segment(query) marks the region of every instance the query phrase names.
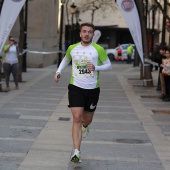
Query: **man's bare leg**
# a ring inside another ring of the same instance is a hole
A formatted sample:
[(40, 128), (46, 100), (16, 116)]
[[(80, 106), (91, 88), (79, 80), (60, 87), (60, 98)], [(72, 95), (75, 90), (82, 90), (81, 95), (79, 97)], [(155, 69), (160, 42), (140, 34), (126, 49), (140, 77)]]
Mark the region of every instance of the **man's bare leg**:
[(86, 110), (83, 114), (83, 125), (86, 126), (90, 125), (93, 119), (94, 112), (86, 112)]
[(91, 124), (93, 117), (94, 113), (92, 112), (84, 112), (83, 116), (82, 125), (83, 123), (82, 131), (82, 135), (84, 139), (88, 134), (90, 130), (89, 125)]
[(76, 149), (80, 150), (80, 148), (82, 137), (82, 120), (83, 116), (84, 108), (80, 107), (72, 107), (71, 110), (73, 117), (72, 132), (72, 136), (74, 149)]

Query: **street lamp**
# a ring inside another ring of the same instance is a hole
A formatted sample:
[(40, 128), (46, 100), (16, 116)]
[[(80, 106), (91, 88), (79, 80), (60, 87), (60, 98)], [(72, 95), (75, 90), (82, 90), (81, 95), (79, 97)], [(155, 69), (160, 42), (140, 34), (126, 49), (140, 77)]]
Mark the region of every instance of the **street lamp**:
[[(25, 11), (24, 16), (25, 14), (25, 18), (24, 21), (25, 19), (24, 28), (24, 50), (27, 50), (27, 30), (28, 16), (27, 18), (28, 14), (28, 0), (26, 0), (25, 5)], [(22, 72), (26, 72), (27, 70), (27, 58), (26, 60), (27, 56), (27, 52), (25, 51), (23, 55), (22, 66)]]
[(28, 1), (34, 1), (32, 0), (26, 0), (25, 4), (25, 8), (24, 17), (25, 15), (24, 22), (24, 44), (23, 49), (25, 50), (25, 54), (24, 52), (22, 59), (23, 57), (22, 64), (22, 72), (26, 72), (27, 70), (27, 50), (26, 52), (27, 48), (27, 32), (28, 18)]
[(61, 0), (62, 6), (61, 4), (61, 9), (60, 24), (60, 29), (59, 44), (59, 52), (60, 50), (59, 54), (58, 63), (58, 68), (61, 62), (62, 56), (62, 51), (61, 53), (62, 49), (62, 40), (63, 26), (63, 20), (64, 6), (66, 0)]
[(75, 38), (76, 36), (76, 42), (80, 41), (79, 40), (79, 16), (80, 12), (77, 8), (75, 13), (76, 21), (76, 29), (75, 34), (76, 32)]
[(74, 35), (74, 14), (76, 13), (76, 9), (77, 7), (74, 3), (74, 1), (70, 7), (70, 11), (72, 15), (72, 20), (71, 18), (72, 23), (71, 28), (71, 44), (73, 44), (74, 40), (73, 41)]
[(75, 14), (76, 20), (77, 24), (79, 19), (79, 14), (80, 12), (77, 8)]

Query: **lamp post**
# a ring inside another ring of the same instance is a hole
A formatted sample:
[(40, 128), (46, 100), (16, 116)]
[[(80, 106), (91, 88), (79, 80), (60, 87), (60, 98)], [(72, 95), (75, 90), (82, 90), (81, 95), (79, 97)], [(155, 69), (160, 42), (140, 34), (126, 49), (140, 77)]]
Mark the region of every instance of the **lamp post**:
[(76, 8), (75, 15), (76, 19), (76, 23), (78, 23), (79, 19), (79, 15), (80, 11), (77, 9)]
[(75, 13), (76, 21), (76, 31), (75, 32), (76, 36), (75, 34), (76, 40), (77, 43), (79, 40), (79, 16), (80, 12), (77, 8)]
[[(25, 17), (24, 21), (25, 19), (24, 30), (24, 50), (27, 50), (27, 30), (28, 16), (27, 18), (28, 14), (28, 0), (26, 0), (25, 5)], [(27, 70), (27, 59), (26, 61), (27, 56), (27, 52), (26, 51), (23, 55), (22, 70), (22, 72), (26, 72)]]
[(71, 22), (72, 20), (71, 25), (71, 44), (75, 43), (74, 42), (74, 15), (76, 12), (76, 8), (77, 8), (75, 4), (74, 5), (74, 1), (70, 7), (70, 11), (72, 15)]
[[(155, 25), (155, 13), (157, 9), (157, 5), (154, 4), (150, 7), (149, 12), (149, 30), (150, 28), (149, 37), (149, 56), (152, 61), (154, 61), (154, 45), (155, 31), (155, 27), (154, 29)], [(153, 65), (150, 65), (150, 69), (152, 72), (153, 66)], [(150, 27), (150, 21), (151, 19), (152, 23), (151, 26), (153, 27)]]
[[(66, 0), (61, 0), (62, 6), (61, 4), (61, 8), (60, 23), (60, 29), (59, 44), (59, 51), (62, 51), (62, 40), (63, 26), (63, 19), (64, 9), (64, 5)], [(59, 52), (59, 55), (58, 58), (59, 56), (58, 61), (58, 68), (61, 62), (62, 56), (62, 52)]]

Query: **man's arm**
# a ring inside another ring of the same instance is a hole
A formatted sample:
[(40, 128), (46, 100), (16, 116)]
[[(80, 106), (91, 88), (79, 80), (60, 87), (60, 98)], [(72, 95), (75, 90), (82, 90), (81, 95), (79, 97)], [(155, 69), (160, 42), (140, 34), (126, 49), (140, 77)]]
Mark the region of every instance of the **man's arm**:
[(56, 73), (54, 77), (54, 81), (57, 82), (58, 82), (60, 77), (61, 77), (61, 73), (66, 67), (69, 63), (70, 63), (71, 59), (69, 59), (65, 56), (59, 66), (58, 71), (57, 69)]
[(107, 60), (103, 62), (102, 61), (103, 65), (97, 66), (95, 66), (95, 70), (98, 71), (105, 71), (112, 70), (112, 66), (110, 61), (108, 58)]

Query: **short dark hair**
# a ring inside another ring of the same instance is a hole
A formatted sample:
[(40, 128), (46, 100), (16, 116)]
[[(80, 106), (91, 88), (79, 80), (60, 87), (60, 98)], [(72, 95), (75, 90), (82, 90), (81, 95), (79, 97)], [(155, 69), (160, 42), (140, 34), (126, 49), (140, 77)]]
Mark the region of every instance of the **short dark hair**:
[(162, 46), (158, 49), (161, 50), (166, 51), (167, 50), (167, 46)]
[(170, 52), (170, 48), (168, 46), (166, 50), (166, 51)]
[(92, 23), (87, 22), (83, 23), (80, 25), (80, 32), (83, 26), (87, 26), (93, 28), (94, 32), (95, 31), (95, 27)]
[(13, 36), (9, 36), (8, 40), (9, 38), (9, 41), (12, 37), (13, 39)]

